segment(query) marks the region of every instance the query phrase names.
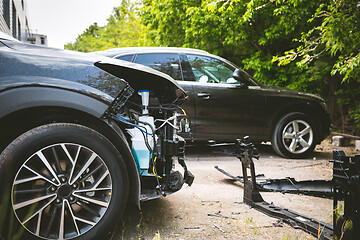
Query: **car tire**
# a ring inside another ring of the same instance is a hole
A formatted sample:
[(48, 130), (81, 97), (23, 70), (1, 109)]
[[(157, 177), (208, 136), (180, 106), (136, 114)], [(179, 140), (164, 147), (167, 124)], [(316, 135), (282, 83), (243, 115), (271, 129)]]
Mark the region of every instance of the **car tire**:
[(125, 164), (119, 152), (109, 140), (99, 133), (90, 128), (75, 124), (65, 123), (55, 123), (41, 126), (28, 131), (13, 141), (0, 155), (0, 172), (1, 176), (0, 201), (0, 226), (0, 234), (6, 239), (96, 239), (104, 238), (114, 228), (114, 224), (121, 216), (125, 208), (128, 196), (128, 178)]
[(313, 122), (309, 116), (309, 115), (302, 113), (297, 112), (293, 113), (290, 113), (284, 116), (280, 119), (275, 127), (272, 138), (272, 146), (275, 152), (279, 155), (286, 158), (303, 158), (307, 156), (311, 152), (312, 152), (315, 146), (315, 131)]

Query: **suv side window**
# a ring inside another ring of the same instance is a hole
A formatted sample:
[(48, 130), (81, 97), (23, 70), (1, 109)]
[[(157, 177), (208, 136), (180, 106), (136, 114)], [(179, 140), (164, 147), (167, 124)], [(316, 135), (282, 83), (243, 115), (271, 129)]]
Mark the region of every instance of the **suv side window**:
[(125, 55), (114, 57), (117, 59), (126, 61), (131, 62), (132, 62), (134, 55), (135, 54), (131, 54), (129, 55)]
[(234, 67), (218, 59), (199, 55), (186, 54), (195, 78), (195, 81), (200, 82), (214, 83), (231, 84), (240, 84), (236, 80), (232, 78), (233, 73), (235, 69)]
[(177, 53), (152, 53), (148, 54), (138, 54), (134, 62), (140, 64), (147, 66), (167, 74), (169, 75), (176, 80), (182, 80), (181, 68), (179, 56)]

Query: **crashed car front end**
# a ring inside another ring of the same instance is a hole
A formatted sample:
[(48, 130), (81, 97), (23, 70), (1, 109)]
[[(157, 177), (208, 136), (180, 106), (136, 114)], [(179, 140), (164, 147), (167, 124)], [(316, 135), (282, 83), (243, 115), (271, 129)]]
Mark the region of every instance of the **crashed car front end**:
[[(185, 162), (185, 140), (177, 133), (186, 133), (190, 135), (190, 121), (185, 112), (179, 105), (187, 100), (187, 95), (177, 83), (169, 76), (157, 71), (137, 64), (127, 63), (124, 65), (117, 65), (118, 60), (108, 60), (94, 63), (96, 66), (114, 75), (124, 79), (129, 79), (126, 85), (115, 98), (102, 117), (106, 119), (111, 119), (124, 126), (126, 130), (142, 183), (141, 192), (141, 200), (148, 200), (162, 196), (168, 195), (181, 189), (184, 183), (190, 186), (195, 178), (187, 168)], [(178, 157), (178, 163), (183, 167), (184, 173), (182, 174), (178, 171), (173, 171), (174, 161), (174, 156)]]
[[(184, 183), (191, 185), (194, 178), (187, 169), (184, 160), (184, 140), (176, 134), (181, 131), (189, 132), (190, 121), (180, 106), (186, 99), (186, 93), (171, 77), (143, 66), (105, 58), (92, 57), (86, 54), (42, 47), (21, 43), (17, 40), (0, 35), (0, 131), (2, 135), (0, 141), (0, 238), (11, 239), (98, 239), (112, 232), (114, 222), (120, 219), (125, 210), (134, 204), (140, 208), (140, 200), (147, 200), (167, 195), (179, 190)], [(184, 169), (184, 172), (174, 171), (175, 157)]]

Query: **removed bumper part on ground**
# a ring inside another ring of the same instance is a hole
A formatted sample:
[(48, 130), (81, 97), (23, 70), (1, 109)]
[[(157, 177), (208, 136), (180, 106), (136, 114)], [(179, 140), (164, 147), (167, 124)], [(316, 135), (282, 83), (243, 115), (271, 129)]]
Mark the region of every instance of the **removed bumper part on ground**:
[[(236, 150), (230, 154), (240, 159), (243, 171), (243, 178), (235, 177), (216, 167), (219, 171), (236, 180), (244, 183), (244, 203), (270, 216), (278, 218), (296, 228), (300, 228), (321, 239), (333, 239), (333, 235), (345, 239), (355, 239), (359, 234), (360, 215), (359, 212), (360, 207), (359, 203), (360, 195), (360, 154), (349, 158), (342, 150), (335, 150), (333, 153), (333, 181), (319, 180), (296, 182), (291, 178), (283, 179), (275, 179), (279, 181), (269, 181), (269, 184), (257, 184), (255, 174), (255, 167), (252, 158), (255, 151), (254, 145), (249, 142), (247, 137), (242, 140), (237, 140), (235, 144), (236, 148), (232, 148)], [(333, 225), (322, 222), (282, 207), (276, 206), (272, 203), (270, 204), (263, 200), (259, 190), (266, 190), (270, 189), (274, 182), (279, 191), (285, 182), (286, 192), (296, 193), (294, 192), (303, 193), (299, 187), (304, 183), (310, 187), (306, 192), (315, 195), (334, 198), (334, 210)], [(345, 206), (344, 213), (338, 213), (337, 209), (339, 200), (343, 200)], [(344, 230), (346, 224), (353, 227)], [(222, 151), (229, 154), (229, 149)], [(293, 187), (289, 186), (286, 182), (290, 182)], [(258, 153), (254, 156), (258, 159)], [(315, 186), (315, 191), (311, 187)], [(266, 185), (268, 189), (264, 188)]]

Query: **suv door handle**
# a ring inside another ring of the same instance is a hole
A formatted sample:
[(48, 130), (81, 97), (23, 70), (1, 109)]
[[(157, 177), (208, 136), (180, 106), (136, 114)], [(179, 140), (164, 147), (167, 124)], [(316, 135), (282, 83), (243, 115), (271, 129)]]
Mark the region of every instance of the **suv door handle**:
[(202, 98), (205, 99), (209, 99), (211, 95), (212, 94), (206, 93), (197, 93), (197, 96)]

